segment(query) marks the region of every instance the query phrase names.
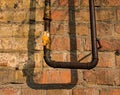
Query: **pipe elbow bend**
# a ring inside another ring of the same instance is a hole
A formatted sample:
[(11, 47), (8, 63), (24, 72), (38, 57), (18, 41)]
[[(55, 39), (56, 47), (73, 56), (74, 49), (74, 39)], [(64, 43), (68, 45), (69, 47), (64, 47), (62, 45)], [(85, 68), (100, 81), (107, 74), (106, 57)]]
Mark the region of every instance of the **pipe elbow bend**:
[(99, 59), (97, 58), (93, 58), (92, 60), (88, 65), (88, 69), (93, 69), (95, 66), (96, 68), (96, 66), (98, 63)]

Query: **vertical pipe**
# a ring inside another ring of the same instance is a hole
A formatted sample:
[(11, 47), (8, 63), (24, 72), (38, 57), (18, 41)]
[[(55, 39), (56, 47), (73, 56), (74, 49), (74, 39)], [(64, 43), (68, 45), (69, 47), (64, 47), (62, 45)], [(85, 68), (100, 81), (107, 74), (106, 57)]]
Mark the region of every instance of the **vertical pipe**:
[(91, 34), (91, 42), (93, 43), (92, 46), (92, 54), (93, 58), (98, 58), (98, 54), (97, 45), (97, 39), (96, 34), (97, 36), (96, 31), (96, 22), (95, 17), (96, 19), (95, 14), (94, 1), (95, 0), (89, 0), (89, 6), (90, 16), (90, 20)]

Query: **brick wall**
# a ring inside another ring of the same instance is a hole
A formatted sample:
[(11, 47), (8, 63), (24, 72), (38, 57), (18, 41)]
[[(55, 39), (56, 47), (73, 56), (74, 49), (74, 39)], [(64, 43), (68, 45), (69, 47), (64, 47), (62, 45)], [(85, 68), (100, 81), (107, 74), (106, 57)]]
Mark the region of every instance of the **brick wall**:
[[(100, 40), (102, 47), (99, 51), (99, 61), (98, 66), (91, 70), (79, 70), (59, 69), (55, 69), (50, 67), (45, 64), (43, 57), (43, 48), (41, 38), (42, 33), (44, 29), (43, 15), (44, 9), (44, 0), (0, 0), (0, 95), (120, 95), (120, 56), (115, 55), (115, 51), (120, 49), (120, 0), (95, 0), (96, 11), (97, 29), (97, 35)], [(72, 62), (77, 61), (84, 62), (88, 62), (92, 59), (90, 54), (91, 52), (90, 31), (89, 14), (89, 7), (88, 0), (68, 0), (51, 0), (52, 10), (51, 35), (51, 41), (52, 39), (51, 47), (52, 51), (51, 54), (52, 60), (61, 61), (67, 61)]]

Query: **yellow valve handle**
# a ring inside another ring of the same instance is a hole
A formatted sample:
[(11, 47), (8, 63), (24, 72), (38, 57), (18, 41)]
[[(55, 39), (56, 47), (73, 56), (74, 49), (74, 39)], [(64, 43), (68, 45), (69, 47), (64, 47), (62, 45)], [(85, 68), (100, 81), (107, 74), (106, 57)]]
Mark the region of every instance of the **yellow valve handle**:
[(45, 31), (43, 33), (42, 40), (43, 46), (47, 46), (45, 47), (49, 48), (49, 42), (50, 44), (49, 37), (49, 33)]

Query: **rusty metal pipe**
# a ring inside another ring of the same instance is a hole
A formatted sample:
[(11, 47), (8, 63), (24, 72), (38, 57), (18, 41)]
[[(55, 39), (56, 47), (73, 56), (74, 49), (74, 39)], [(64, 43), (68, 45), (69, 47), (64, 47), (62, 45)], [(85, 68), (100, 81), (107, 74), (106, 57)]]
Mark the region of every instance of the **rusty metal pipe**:
[[(91, 62), (86, 63), (72, 62), (56, 62), (51, 60), (50, 53), (50, 49), (49, 47), (50, 43), (48, 39), (47, 43), (47, 45), (45, 42), (44, 49), (44, 59), (46, 63), (50, 66), (54, 68), (61, 68), (76, 69), (91, 69), (95, 67), (97, 65), (98, 61), (98, 52), (97, 45), (96, 30), (96, 26), (95, 15), (94, 0), (89, 0), (90, 17), (91, 35), (92, 51), (92, 57)], [(45, 9), (44, 20), (45, 24), (44, 22), (45, 27), (44, 29), (47, 34), (48, 35), (49, 35), (50, 29), (50, 20), (51, 22), (50, 13), (51, 13), (50, 10), (50, 0), (45, 0), (45, 7), (46, 5)], [(50, 39), (49, 36), (47, 36), (48, 38), (49, 40)]]

